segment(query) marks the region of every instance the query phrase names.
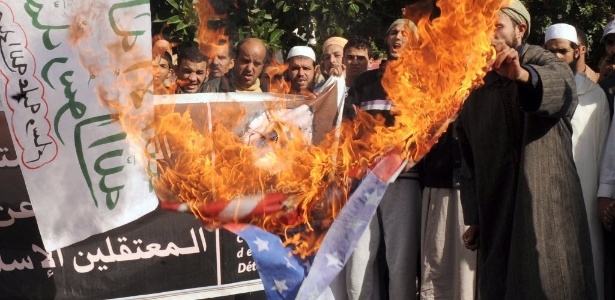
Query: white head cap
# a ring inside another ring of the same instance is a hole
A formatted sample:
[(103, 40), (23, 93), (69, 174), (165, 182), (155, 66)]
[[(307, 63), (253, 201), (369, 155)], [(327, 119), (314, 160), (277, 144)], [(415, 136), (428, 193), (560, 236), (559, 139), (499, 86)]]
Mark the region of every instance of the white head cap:
[(603, 41), (606, 35), (610, 34), (615, 33), (615, 19), (607, 23), (607, 24), (604, 29), (603, 35), (601, 39), (601, 43)]
[(578, 45), (579, 44), (575, 27), (571, 25), (563, 23), (557, 23), (559, 24), (554, 24), (548, 27), (546, 30), (544, 43), (546, 44), (548, 40), (555, 39), (565, 39), (570, 41)]
[(298, 56), (304, 56), (309, 58), (316, 62), (316, 57), (315, 53), (312, 48), (311, 48), (307, 46), (295, 46), (291, 48), (289, 52), (286, 60), (288, 61), (290, 58)]

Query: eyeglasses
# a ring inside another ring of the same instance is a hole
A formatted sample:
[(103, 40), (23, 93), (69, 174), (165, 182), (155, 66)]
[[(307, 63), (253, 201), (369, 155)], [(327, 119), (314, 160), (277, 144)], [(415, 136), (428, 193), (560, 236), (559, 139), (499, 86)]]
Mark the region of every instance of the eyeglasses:
[(346, 55), (345, 58), (346, 60), (351, 61), (356, 60), (354, 59), (361, 61), (367, 60), (367, 58), (366, 56), (356, 55)]

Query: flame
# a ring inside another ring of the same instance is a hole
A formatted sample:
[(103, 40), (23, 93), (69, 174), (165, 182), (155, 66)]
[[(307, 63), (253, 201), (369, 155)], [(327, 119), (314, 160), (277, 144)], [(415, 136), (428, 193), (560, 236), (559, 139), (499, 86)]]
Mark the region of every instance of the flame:
[(425, 155), (445, 130), (450, 122), (455, 119), (461, 106), (471, 90), (481, 84), (487, 62), (494, 54), (490, 41), (495, 27), (497, 10), (503, 5), (501, 1), (437, 1), (441, 15), (430, 23), (424, 15), (416, 12), (416, 7), (426, 8), (425, 4), (432, 1), (423, 1), (405, 8), (407, 18), (418, 19), (419, 40), (410, 42), (402, 51), (401, 57), (387, 65), (382, 83), (399, 114), (394, 127), (388, 128), (397, 136), (395, 140), (402, 142), (402, 151), (413, 161), (417, 161)]
[(266, 75), (269, 81), (269, 92), (273, 93), (282, 94), (288, 94), (290, 91), (290, 83), (284, 79), (284, 74), (288, 68), (288, 64), (284, 64), (278, 61), (274, 55), (269, 64), (263, 71)]
[[(399, 59), (387, 65), (382, 83), (394, 104), (395, 126), (386, 127), (383, 120), (359, 111), (355, 120), (342, 123), (340, 130), (330, 131), (318, 145), (310, 145), (302, 131), (275, 112), (295, 107), (306, 99), (290, 100), (283, 97), (267, 104), (269, 123), (258, 130), (255, 139), (237, 135), (235, 131), (247, 113), (237, 102), (223, 110), (203, 111), (195, 107), (162, 108), (154, 123), (156, 135), (170, 150), (172, 158), (159, 161), (159, 176), (155, 182), (155, 189), (164, 204), (187, 203), (194, 214), (208, 227), (216, 227), (226, 222), (249, 222), (283, 237), (284, 245), (292, 245), (295, 253), (306, 256), (317, 252), (326, 231), (347, 201), (351, 187), (379, 157), (390, 151), (396, 151), (409, 158), (411, 166), (425, 155), (454, 118), (470, 91), (480, 85), (488, 62), (493, 55), (490, 41), (501, 0), (473, 1), (439, 0), (441, 16), (431, 21), (427, 19), (426, 4), (406, 7), (407, 18), (418, 18), (419, 39), (404, 49)], [(210, 58), (222, 39), (227, 40), (223, 28), (209, 28), (209, 21), (224, 18), (217, 14), (208, 1), (199, 1), (196, 6), (201, 23), (198, 34), (200, 49)], [(255, 195), (263, 195), (262, 204), (246, 215), (240, 211), (241, 204), (252, 201)], [(128, 113), (119, 113), (125, 127), (143, 126), (144, 122)], [(283, 73), (286, 66), (274, 61), (266, 71), (271, 78)], [(127, 111), (126, 106), (135, 107), (134, 101), (119, 106), (119, 101), (103, 101), (116, 111)], [(278, 82), (270, 86), (271, 92), (288, 93), (288, 83)], [(221, 218), (218, 213), (227, 203), (235, 210)], [(145, 79), (134, 77), (120, 84), (135, 86), (135, 81), (151, 82)], [(105, 64), (83, 64), (89, 69), (97, 70)], [(100, 99), (112, 99), (111, 94), (100, 90)], [(82, 22), (76, 21), (76, 33), (82, 32)], [(210, 123), (202, 124), (205, 114), (209, 115)]]
[(197, 1), (194, 5), (200, 21), (197, 33), (197, 36), (199, 44), (199, 48), (203, 54), (211, 59), (215, 56), (219, 48), (225, 46), (225, 44), (230, 42), (228, 37), (225, 33), (225, 27), (219, 24), (226, 18), (226, 14), (218, 14), (210, 1)]
[[(347, 200), (350, 183), (359, 178), (378, 157), (389, 151), (398, 151), (413, 164), (425, 155), (454, 118), (470, 91), (481, 84), (485, 66), (493, 54), (490, 39), (501, 0), (480, 2), (476, 1), (439, 1), (441, 16), (432, 21), (422, 17), (418, 23), (419, 38), (412, 46), (404, 48), (401, 58), (387, 66), (382, 83), (394, 103), (397, 123), (391, 127), (385, 127), (382, 120), (360, 112), (355, 122), (344, 122), (339, 133), (330, 132), (319, 146), (306, 144), (302, 138), (289, 138), (303, 135), (275, 116), (259, 145), (246, 143), (231, 132), (238, 125), (227, 120), (240, 120), (244, 113), (241, 109), (227, 109), (223, 112), (211, 113), (215, 117), (210, 131), (200, 133), (192, 130), (193, 124), (189, 113), (168, 115), (159, 126), (157, 134), (167, 136), (177, 152), (174, 166), (166, 166), (156, 185), (157, 189), (176, 196), (173, 200), (189, 203), (193, 212), (208, 226), (218, 226), (222, 222), (214, 216), (204, 213), (204, 207), (223, 201), (238, 201), (247, 195), (278, 193), (292, 196), (284, 201), (280, 209), (242, 219), (237, 213), (233, 221), (250, 222), (282, 236), (286, 245), (292, 245), (295, 252), (304, 256), (313, 254), (318, 248), (326, 231)], [(269, 76), (283, 73), (283, 65), (274, 61), (268, 70)], [(271, 84), (271, 91), (288, 93), (288, 86)], [(417, 6), (410, 6), (405, 10), (420, 16), (426, 16), (428, 11), (416, 12)], [(269, 109), (284, 109), (286, 104), (281, 100)]]

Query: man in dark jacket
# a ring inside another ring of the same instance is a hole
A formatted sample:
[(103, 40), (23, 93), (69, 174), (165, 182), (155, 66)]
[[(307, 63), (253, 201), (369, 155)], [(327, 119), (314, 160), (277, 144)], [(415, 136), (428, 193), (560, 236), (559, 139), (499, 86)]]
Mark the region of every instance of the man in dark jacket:
[(471, 93), (458, 119), (458, 135), (463, 155), (461, 196), (465, 221), (470, 227), (463, 236), (469, 249), (479, 248), (477, 270), (479, 297), (483, 299), (596, 299), (596, 293), (588, 226), (582, 192), (572, 156), (570, 120), (577, 104), (573, 74), (567, 64), (541, 47), (523, 44), (530, 26), (530, 15), (520, 1), (516, 0), (499, 11), (494, 44), (497, 53), (490, 72), (484, 77), (484, 85)]
[[(373, 283), (380, 281), (373, 278), (376, 272), (385, 272), (388, 268), (388, 299), (411, 299), (416, 297), (416, 285), (420, 236), (420, 225), (421, 193), (418, 172), (414, 169), (409, 172), (400, 174), (396, 181), (390, 184), (379, 206), (378, 211), (370, 223), (348, 263), (347, 270), (347, 283), (350, 299), (371, 299), (374, 294), (379, 295)], [(386, 126), (394, 125), (395, 117), (391, 113), (392, 102), (388, 97), (381, 83), (385, 65), (383, 62), (380, 69), (367, 71), (358, 76), (349, 92), (348, 99), (360, 109), (378, 118), (384, 118)], [(411, 39), (417, 40), (416, 25), (407, 19), (397, 19), (389, 28), (386, 35), (387, 53), (387, 60), (393, 60), (399, 57), (403, 46)], [(375, 263), (377, 250), (379, 246), (385, 249), (386, 265), (379, 269)], [(381, 236), (384, 244), (380, 246)]]

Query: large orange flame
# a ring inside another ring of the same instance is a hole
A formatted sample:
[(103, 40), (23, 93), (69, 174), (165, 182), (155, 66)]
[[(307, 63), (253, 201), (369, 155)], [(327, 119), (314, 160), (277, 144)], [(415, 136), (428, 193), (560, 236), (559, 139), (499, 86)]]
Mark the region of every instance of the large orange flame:
[[(423, 14), (418, 22), (419, 38), (418, 44), (405, 47), (399, 59), (390, 63), (386, 69), (382, 83), (389, 97), (394, 101), (395, 109), (401, 113), (397, 118), (395, 127), (389, 128), (403, 147), (410, 159), (417, 161), (425, 155), (450, 122), (455, 118), (462, 104), (471, 90), (481, 84), (487, 62), (494, 53), (490, 43), (495, 25), (495, 15), (503, 1), (437, 1), (442, 15), (431, 22)], [(424, 3), (429, 1), (423, 1), (416, 5), (407, 7), (405, 11), (408, 17), (416, 20), (417, 14), (413, 7), (425, 7)]]
[(199, 1), (194, 4), (194, 6), (197, 11), (199, 19), (199, 27), (197, 32), (199, 47), (202, 53), (211, 59), (216, 55), (218, 48), (227, 46), (226, 44), (230, 42), (228, 37), (225, 33), (225, 27), (220, 24), (225, 20), (226, 16), (225, 14), (218, 14), (212, 4), (208, 1)]
[[(307, 143), (303, 133), (275, 112), (295, 107), (304, 100), (281, 99), (267, 104), (269, 123), (257, 140), (248, 142), (234, 132), (247, 113), (237, 102), (219, 111), (201, 111), (196, 108), (182, 108), (159, 115), (156, 124), (156, 136), (167, 141), (172, 155), (159, 162), (160, 175), (154, 184), (163, 204), (187, 203), (193, 213), (201, 219), (205, 225), (215, 227), (227, 222), (249, 222), (282, 236), (285, 244), (294, 246), (294, 252), (306, 256), (316, 252), (328, 228), (348, 199), (351, 182), (361, 178), (371, 164), (388, 151), (396, 151), (409, 159), (411, 165), (423, 157), (454, 118), (469, 92), (480, 84), (487, 64), (493, 54), (490, 42), (501, 0), (472, 1), (439, 0), (441, 16), (431, 21), (424, 17), (430, 12), (412, 5), (406, 9), (407, 17), (418, 18), (419, 40), (412, 46), (404, 48), (401, 58), (388, 64), (384, 75), (383, 84), (394, 104), (396, 123), (393, 127), (385, 127), (383, 121), (360, 111), (353, 122), (344, 122), (338, 130), (329, 132), (319, 144), (313, 145)], [(208, 29), (208, 21), (220, 18), (207, 1), (199, 1), (198, 10), (201, 23), (199, 38), (201, 49), (208, 57), (213, 57), (213, 50), (225, 36), (222, 28)], [(264, 195), (262, 203), (249, 214), (240, 214), (240, 205), (254, 202), (253, 195)], [(221, 217), (217, 214), (224, 205), (232, 203), (237, 212)], [(212, 119), (210, 123), (202, 125), (205, 113)], [(96, 66), (85, 65), (91, 70)]]
[[(231, 130), (238, 125), (227, 120), (240, 120), (244, 113), (239, 109), (230, 109), (210, 114), (216, 117), (210, 131), (195, 131), (189, 114), (173, 114), (165, 118), (158, 129), (158, 134), (167, 136), (178, 152), (173, 166), (166, 166), (157, 183), (157, 189), (171, 195), (177, 201), (189, 203), (193, 212), (209, 225), (216, 226), (222, 222), (214, 216), (203, 213), (203, 205), (232, 201), (246, 195), (280, 193), (292, 196), (283, 201), (281, 210), (271, 210), (258, 215), (251, 214), (248, 219), (239, 219), (239, 213), (233, 221), (247, 221), (283, 236), (286, 244), (293, 244), (296, 253), (307, 255), (315, 253), (327, 229), (347, 200), (350, 182), (361, 175), (377, 157), (388, 151), (395, 150), (409, 158), (412, 164), (423, 157), (454, 118), (471, 89), (480, 84), (488, 61), (493, 54), (490, 36), (495, 24), (495, 17), (502, 1), (439, 1), (441, 16), (432, 21), (422, 17), (418, 23), (419, 39), (413, 46), (404, 48), (401, 58), (387, 66), (382, 84), (392, 100), (397, 117), (395, 127), (385, 127), (382, 121), (360, 112), (356, 121), (344, 123), (339, 134), (329, 133), (320, 145), (308, 145), (301, 139), (266, 140), (266, 148), (243, 143)], [(271, 131), (278, 137), (284, 137), (289, 129), (282, 120), (271, 124)], [(407, 8), (405, 12), (425, 17), (430, 11), (416, 12), (416, 6)]]

